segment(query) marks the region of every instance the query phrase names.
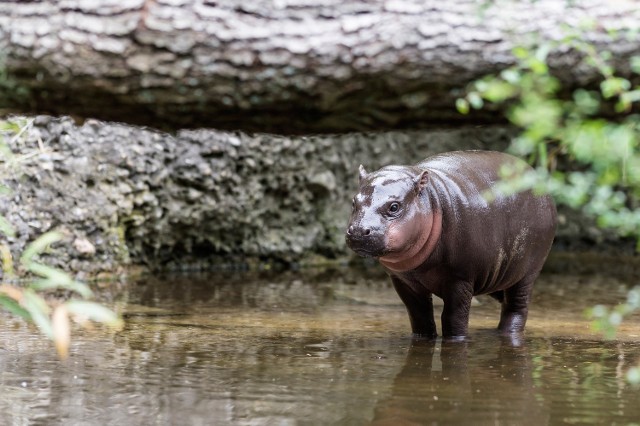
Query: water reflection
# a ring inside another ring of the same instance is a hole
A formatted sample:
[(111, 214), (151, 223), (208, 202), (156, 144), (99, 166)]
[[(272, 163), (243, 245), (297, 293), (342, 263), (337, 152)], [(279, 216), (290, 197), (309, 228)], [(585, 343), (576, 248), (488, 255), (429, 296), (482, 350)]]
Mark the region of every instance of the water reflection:
[(512, 341), (494, 336), (483, 336), (482, 340), (471, 342), (414, 342), (409, 350), (404, 367), (394, 380), (391, 397), (377, 405), (373, 424), (422, 424), (429, 422), (440, 424), (521, 424), (541, 425), (567, 423), (574, 424), (597, 423), (606, 424), (636, 422), (640, 417), (640, 408), (637, 403), (640, 393), (626, 384), (621, 373), (626, 365), (625, 358), (637, 359), (639, 345), (534, 338), (515, 346)]
[(82, 334), (74, 341), (68, 363), (57, 362), (49, 343), (39, 339), (33, 330), (5, 316), (0, 316), (0, 424), (92, 425), (327, 424), (483, 424), (628, 423), (640, 420), (639, 391), (628, 386), (623, 376), (626, 369), (638, 361), (638, 317), (630, 319), (618, 341), (604, 342), (591, 332), (581, 313), (585, 306), (618, 300), (625, 293), (626, 279), (592, 275), (546, 274), (537, 285), (528, 332), (521, 340), (508, 340), (494, 332), (499, 313), (499, 305), (483, 298), (472, 309), (470, 340), (461, 342), (411, 340), (406, 312), (385, 277), (377, 271), (336, 271), (252, 275), (228, 274), (205, 276), (147, 278), (106, 296), (127, 316), (127, 328), (119, 334)]
[[(404, 366), (395, 378), (391, 398), (377, 405), (373, 424), (423, 423), (426, 419), (445, 424), (459, 423), (490, 424), (522, 424), (524, 418), (530, 424), (548, 424), (549, 416), (535, 391), (533, 380), (532, 356), (525, 343), (492, 334), (483, 336), (483, 346), (485, 338), (496, 345), (493, 349), (481, 348), (474, 342), (452, 342), (414, 341), (409, 349)], [(480, 358), (469, 362), (470, 357)], [(486, 418), (482, 418), (481, 413), (486, 413)]]

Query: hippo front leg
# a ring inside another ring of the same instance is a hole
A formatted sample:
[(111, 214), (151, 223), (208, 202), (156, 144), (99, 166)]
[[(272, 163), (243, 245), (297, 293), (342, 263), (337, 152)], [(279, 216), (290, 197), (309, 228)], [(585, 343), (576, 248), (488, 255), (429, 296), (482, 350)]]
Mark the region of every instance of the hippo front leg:
[(443, 337), (448, 338), (461, 338), (467, 336), (470, 308), (473, 295), (473, 287), (470, 283), (462, 282), (455, 282), (447, 287), (447, 293), (443, 295), (444, 308), (441, 316)]
[(419, 285), (415, 287), (406, 283), (395, 276), (391, 275), (392, 282), (399, 296), (405, 305), (409, 316), (413, 334), (416, 337), (437, 338), (437, 331), (433, 313), (432, 294)]

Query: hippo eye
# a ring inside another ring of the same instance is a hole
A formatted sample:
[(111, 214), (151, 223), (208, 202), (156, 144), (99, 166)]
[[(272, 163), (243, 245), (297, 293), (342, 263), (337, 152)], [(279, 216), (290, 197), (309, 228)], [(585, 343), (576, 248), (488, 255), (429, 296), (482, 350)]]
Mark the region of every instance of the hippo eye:
[(391, 213), (396, 213), (398, 212), (400, 208), (400, 204), (396, 202), (394, 202), (389, 205), (388, 210)]

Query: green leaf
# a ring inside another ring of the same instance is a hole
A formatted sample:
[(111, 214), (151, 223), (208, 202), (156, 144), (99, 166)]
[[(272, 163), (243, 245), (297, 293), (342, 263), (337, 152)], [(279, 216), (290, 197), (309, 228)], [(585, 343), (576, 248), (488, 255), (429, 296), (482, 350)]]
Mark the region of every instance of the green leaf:
[(50, 309), (46, 302), (42, 297), (38, 295), (32, 290), (26, 289), (23, 295), (22, 305), (26, 311), (28, 311), (33, 321), (44, 334), (51, 339), (53, 338), (53, 331), (51, 321), (49, 314)]
[(600, 104), (600, 100), (598, 92), (589, 91), (582, 89), (577, 89), (573, 94), (573, 98), (575, 103), (579, 110), (583, 114), (590, 115), (595, 114), (599, 110)]
[(42, 235), (28, 245), (25, 249), (22, 255), (20, 260), (23, 265), (27, 266), (31, 261), (34, 256), (44, 251), (49, 245), (62, 239), (62, 234), (54, 231), (50, 231)]
[(458, 111), (459, 112), (464, 115), (465, 115), (469, 113), (469, 104), (467, 100), (460, 98), (459, 97), (456, 101), (456, 107)]
[(531, 70), (534, 74), (547, 74), (548, 72), (548, 68), (547, 64), (543, 61), (535, 58), (531, 58), (527, 63), (527, 65)]
[(636, 102), (640, 102), (640, 89), (634, 89), (636, 90), (629, 91), (622, 94), (621, 97), (625, 101), (631, 103)]
[(515, 124), (525, 129), (524, 135), (533, 141), (540, 142), (545, 138), (550, 137), (555, 137), (559, 129), (559, 123), (562, 113), (562, 104), (556, 100), (546, 99), (540, 97), (536, 95), (531, 95), (521, 104), (513, 108), (509, 115), (509, 119)]
[(508, 99), (514, 96), (517, 92), (516, 88), (511, 84), (504, 81), (498, 80), (493, 80), (488, 83), (485, 89), (482, 94), (483, 97), (491, 102), (503, 102)]
[(529, 57), (530, 55), (530, 51), (526, 48), (522, 46), (518, 46), (512, 49), (512, 51), (515, 57), (519, 59), (519, 60), (523, 60)]
[(467, 99), (469, 103), (474, 109), (478, 109), (482, 108), (484, 103), (482, 99), (482, 98), (478, 92), (471, 92), (467, 94)]
[(76, 300), (69, 300), (65, 305), (69, 313), (87, 318), (93, 321), (104, 324), (117, 329), (122, 328), (123, 322), (115, 312), (99, 304), (92, 302)]
[(76, 292), (85, 298), (89, 298), (93, 296), (93, 293), (86, 284), (73, 280), (69, 274), (55, 268), (34, 262), (30, 262), (27, 268), (30, 271), (45, 278), (45, 279), (34, 281), (29, 287), (35, 290), (66, 289)]
[(513, 69), (509, 69), (503, 70), (500, 74), (501, 77), (507, 82), (513, 84), (518, 84), (521, 78), (520, 74), (517, 70)]
[(20, 306), (20, 304), (13, 299), (5, 295), (0, 294), (0, 305), (5, 309), (14, 315), (19, 316), (27, 320), (31, 320), (31, 315), (27, 310)]
[(627, 80), (623, 78), (617, 77), (611, 77), (606, 79), (602, 82), (600, 86), (602, 93), (605, 98), (610, 98), (614, 96), (618, 95), (631, 88), (631, 83)]
[(487, 87), (488, 83), (494, 79), (496, 78), (492, 76), (488, 78), (482, 79), (475, 82), (474, 84), (476, 91), (481, 92), (483, 92)]

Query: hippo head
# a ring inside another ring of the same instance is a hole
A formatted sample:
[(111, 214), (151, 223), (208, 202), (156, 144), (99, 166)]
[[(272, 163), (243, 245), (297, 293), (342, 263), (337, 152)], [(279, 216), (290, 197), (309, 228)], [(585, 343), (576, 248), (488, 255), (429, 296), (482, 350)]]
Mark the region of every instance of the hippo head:
[(426, 259), (419, 256), (426, 254), (428, 239), (432, 250), (434, 242), (432, 231), (436, 214), (432, 211), (428, 196), (419, 196), (429, 182), (429, 172), (413, 167), (399, 166), (387, 166), (375, 172), (369, 173), (360, 165), (360, 180), (359, 191), (353, 199), (352, 211), (346, 234), (347, 246), (361, 256), (378, 258), (382, 264), (393, 270), (401, 270), (408, 266), (415, 267)]

